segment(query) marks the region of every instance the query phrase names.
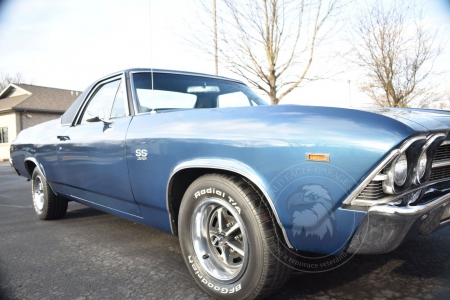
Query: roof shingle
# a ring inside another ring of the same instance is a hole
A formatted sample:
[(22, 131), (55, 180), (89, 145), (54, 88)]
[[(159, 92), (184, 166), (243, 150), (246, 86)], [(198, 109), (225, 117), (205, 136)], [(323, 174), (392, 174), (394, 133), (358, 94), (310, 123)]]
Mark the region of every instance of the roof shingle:
[(76, 99), (81, 92), (45, 87), (26, 84), (13, 84), (31, 93), (31, 95), (22, 95), (0, 99), (0, 110), (13, 109), (34, 109), (56, 111), (65, 111)]

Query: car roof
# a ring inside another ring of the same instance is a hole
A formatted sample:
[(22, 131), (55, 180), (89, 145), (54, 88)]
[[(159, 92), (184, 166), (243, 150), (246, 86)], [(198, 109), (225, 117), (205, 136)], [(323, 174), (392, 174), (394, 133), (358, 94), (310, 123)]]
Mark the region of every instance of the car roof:
[[(245, 84), (245, 83), (239, 80), (234, 79), (226, 77), (209, 74), (186, 71), (172, 70), (167, 69), (137, 68), (132, 68), (128, 69), (122, 70), (109, 74), (101, 79), (112, 76), (118, 73), (125, 72), (127, 73), (132, 72), (150, 72), (152, 71), (156, 73), (166, 73), (171, 74), (186, 75), (193, 76), (206, 77), (230, 81), (242, 84), (246, 85)], [(102, 79), (98, 80), (99, 81)]]

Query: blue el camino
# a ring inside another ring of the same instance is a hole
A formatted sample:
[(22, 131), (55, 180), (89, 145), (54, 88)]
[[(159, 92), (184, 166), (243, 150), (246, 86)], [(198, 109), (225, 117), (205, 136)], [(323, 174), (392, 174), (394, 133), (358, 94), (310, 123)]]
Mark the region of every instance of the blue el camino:
[(129, 69), (102, 78), (87, 88), (61, 118), (22, 131), (11, 145), (11, 165), (17, 174), (32, 180), (32, 197), (36, 214), (43, 220), (60, 218), (65, 215), (69, 201), (75, 201), (109, 213), (177, 235), (189, 270), (201, 288), (214, 297), (221, 299), (251, 299), (270, 295), (283, 285), (294, 269), (309, 271), (318, 267), (315, 258), (322, 259), (321, 269), (336, 263), (343, 255), (384, 253), (395, 249), (406, 238), (419, 234), (429, 234), (450, 224), (450, 114), (446, 111), (376, 108), (362, 110), (292, 105), (269, 106), (240, 81), (203, 74), (153, 69)]

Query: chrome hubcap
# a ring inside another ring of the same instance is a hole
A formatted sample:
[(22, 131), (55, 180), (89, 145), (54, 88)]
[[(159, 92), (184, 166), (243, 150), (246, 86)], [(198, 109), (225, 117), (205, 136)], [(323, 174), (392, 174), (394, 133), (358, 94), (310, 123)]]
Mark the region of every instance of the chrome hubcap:
[(43, 210), (44, 204), (44, 190), (42, 180), (40, 176), (37, 176), (34, 181), (34, 185), (33, 190), (34, 188), (34, 194), (33, 201), (35, 206), (39, 211)]
[(247, 255), (248, 249), (245, 228), (241, 219), (237, 211), (231, 205), (220, 199), (214, 198), (207, 198), (198, 204), (194, 211), (191, 221), (191, 229), (193, 245), (197, 259), (207, 273), (216, 279), (222, 281), (229, 281), (239, 276), (245, 269), (247, 262)]
[(221, 235), (212, 234), (211, 237), (211, 242), (214, 247), (220, 247), (224, 245), (224, 237)]

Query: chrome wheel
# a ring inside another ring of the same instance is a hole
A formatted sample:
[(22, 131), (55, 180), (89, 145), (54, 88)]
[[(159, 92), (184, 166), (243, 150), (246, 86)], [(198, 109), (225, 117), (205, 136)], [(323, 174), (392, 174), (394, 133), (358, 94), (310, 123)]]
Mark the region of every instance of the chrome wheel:
[(36, 176), (35, 180), (34, 178), (33, 188), (34, 194), (33, 201), (35, 206), (37, 210), (42, 211), (44, 206), (45, 197), (44, 190), (44, 186), (42, 180), (40, 176)]
[(206, 272), (211, 276), (220, 281), (226, 282), (238, 277), (245, 269), (247, 262), (248, 247), (245, 228), (241, 218), (235, 208), (231, 205), (223, 200), (216, 198), (207, 198), (200, 202), (194, 210), (191, 220), (191, 229), (193, 246), (198, 260)]

